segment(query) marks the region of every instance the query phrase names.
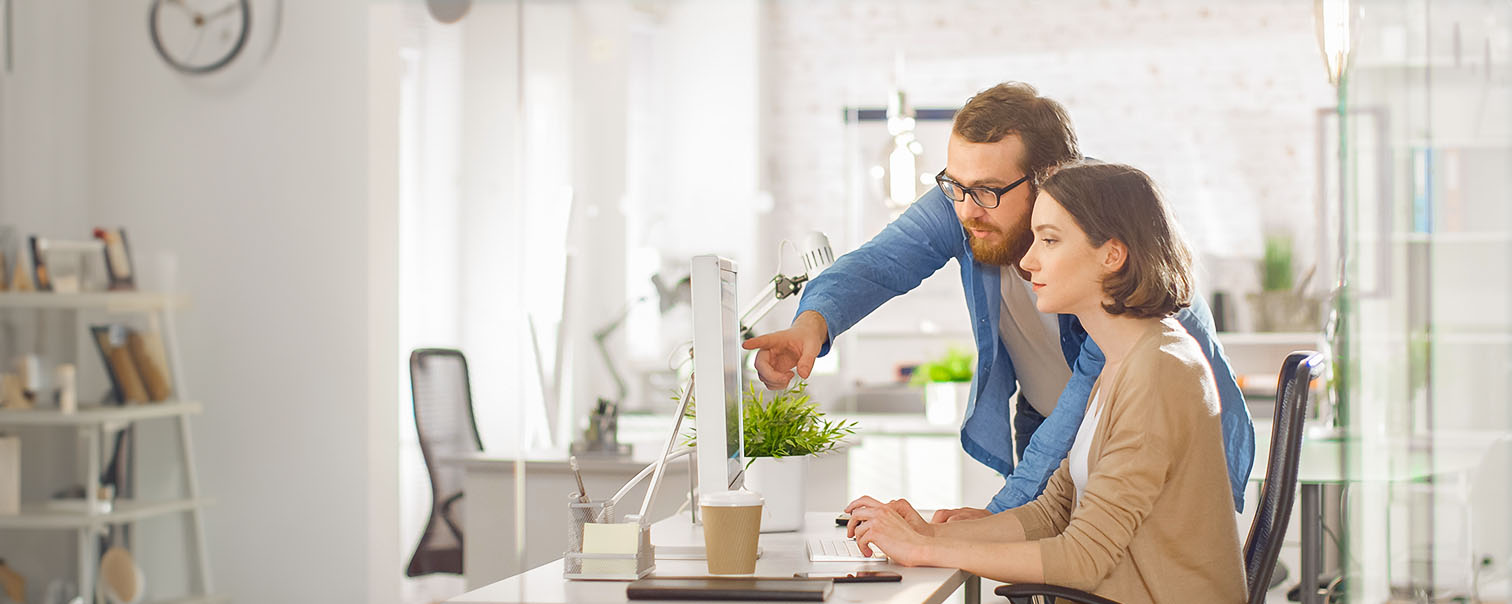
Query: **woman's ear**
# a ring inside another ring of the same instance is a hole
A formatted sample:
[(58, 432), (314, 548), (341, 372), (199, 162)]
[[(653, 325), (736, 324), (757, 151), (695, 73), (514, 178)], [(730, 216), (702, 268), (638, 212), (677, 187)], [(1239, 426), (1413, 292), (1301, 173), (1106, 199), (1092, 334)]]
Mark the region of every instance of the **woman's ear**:
[(1127, 260), (1128, 252), (1127, 246), (1121, 241), (1117, 239), (1109, 239), (1099, 250), (1102, 257), (1101, 262), (1104, 267), (1110, 274), (1121, 270)]

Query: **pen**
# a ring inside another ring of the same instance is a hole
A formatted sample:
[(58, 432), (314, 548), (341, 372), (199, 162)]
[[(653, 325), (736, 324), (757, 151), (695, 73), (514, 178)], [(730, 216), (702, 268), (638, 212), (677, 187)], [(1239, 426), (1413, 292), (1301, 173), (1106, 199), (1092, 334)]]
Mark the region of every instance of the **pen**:
[(579, 499), (580, 503), (589, 503), (590, 499), (588, 498), (576, 458), (575, 456), (569, 456), (569, 466), (574, 474), (577, 483)]

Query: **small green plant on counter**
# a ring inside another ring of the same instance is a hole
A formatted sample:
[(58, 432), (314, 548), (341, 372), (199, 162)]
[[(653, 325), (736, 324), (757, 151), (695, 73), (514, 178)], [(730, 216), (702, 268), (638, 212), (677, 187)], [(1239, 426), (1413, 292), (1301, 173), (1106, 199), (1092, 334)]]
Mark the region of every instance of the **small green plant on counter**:
[[(744, 455), (751, 460), (760, 457), (782, 458), (792, 456), (819, 455), (833, 450), (846, 438), (855, 434), (856, 422), (847, 420), (834, 421), (827, 419), (806, 391), (806, 382), (799, 381), (794, 387), (773, 393), (768, 401), (766, 391), (758, 389), (752, 382), (744, 393), (742, 408)], [(695, 417), (695, 403), (688, 406), (686, 426), (690, 429), (684, 444), (696, 445), (696, 430), (692, 421)]]
[(914, 385), (923, 385), (933, 382), (970, 382), (973, 376), (974, 355), (961, 349), (952, 347), (941, 357), (935, 360), (922, 363), (916, 367), (909, 382)]
[(1262, 273), (1262, 291), (1290, 291), (1294, 285), (1293, 262), (1293, 249), (1291, 237), (1282, 236), (1267, 236), (1264, 242), (1265, 246), (1261, 269)]

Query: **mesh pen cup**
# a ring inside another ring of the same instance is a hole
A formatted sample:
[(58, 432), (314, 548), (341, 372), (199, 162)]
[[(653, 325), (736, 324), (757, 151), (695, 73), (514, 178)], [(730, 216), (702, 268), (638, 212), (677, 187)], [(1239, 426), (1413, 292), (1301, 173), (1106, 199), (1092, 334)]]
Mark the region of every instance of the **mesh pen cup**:
[(594, 580), (633, 580), (644, 577), (654, 569), (654, 557), (649, 538), (649, 528), (637, 522), (616, 522), (614, 503), (608, 500), (580, 501), (575, 493), (568, 498), (569, 518), (568, 550), (564, 556), (563, 578)]

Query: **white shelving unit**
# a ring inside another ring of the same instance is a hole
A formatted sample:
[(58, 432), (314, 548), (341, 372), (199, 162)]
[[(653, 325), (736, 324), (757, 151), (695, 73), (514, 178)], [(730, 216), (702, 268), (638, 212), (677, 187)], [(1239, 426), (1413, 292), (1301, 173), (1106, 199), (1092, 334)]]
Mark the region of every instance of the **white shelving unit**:
[[(205, 604), (230, 601), (227, 596), (215, 595), (210, 571), (203, 510), (214, 502), (201, 495), (193, 452), (190, 417), (203, 411), (201, 403), (188, 399), (175, 331), (172, 311), (188, 304), (186, 295), (142, 292), (106, 292), (66, 294), (37, 292), (29, 293), (0, 293), (0, 310), (72, 311), (76, 329), (86, 329), (85, 314), (137, 314), (146, 317), (152, 327), (162, 334), (175, 396), (181, 400), (120, 406), (82, 405), (75, 413), (65, 414), (54, 408), (23, 410), (0, 410), (0, 427), (38, 427), (76, 435), (84, 450), (85, 470), (83, 481), (86, 499), (75, 506), (62, 507), (56, 502), (24, 503), (18, 515), (0, 516), (0, 531), (27, 530), (71, 530), (77, 534), (80, 594), (104, 604), (96, 588), (96, 570), (100, 557), (97, 535), (108, 526), (131, 525), (146, 519), (181, 514), (189, 515), (194, 546), (190, 571), (199, 583), (189, 588), (202, 594), (147, 602), (151, 604)], [(185, 492), (181, 498), (161, 500), (136, 500), (119, 498), (109, 503), (98, 500), (102, 445), (109, 433), (135, 421), (174, 421), (179, 436)]]

